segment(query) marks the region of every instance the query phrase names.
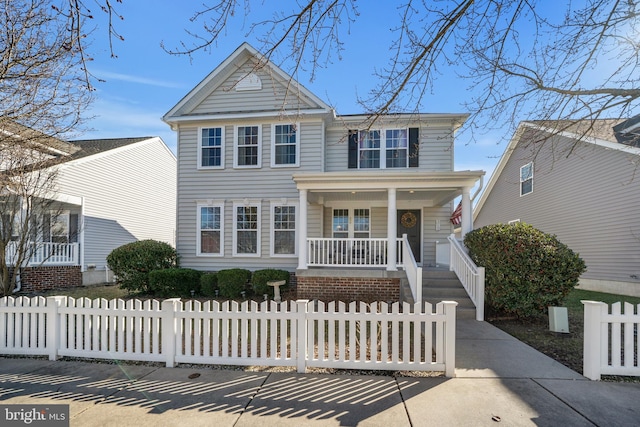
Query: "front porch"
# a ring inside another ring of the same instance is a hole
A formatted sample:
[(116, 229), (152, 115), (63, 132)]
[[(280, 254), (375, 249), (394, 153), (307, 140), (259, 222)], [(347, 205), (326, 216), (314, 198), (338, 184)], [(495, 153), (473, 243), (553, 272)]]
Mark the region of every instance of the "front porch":
[[(80, 266), (80, 250), (79, 243), (63, 243), (41, 242), (29, 242), (27, 251), (30, 256), (22, 265), (29, 267), (46, 266)], [(10, 242), (7, 248), (7, 254), (6, 259), (7, 265), (15, 265), (17, 253), (17, 242)]]

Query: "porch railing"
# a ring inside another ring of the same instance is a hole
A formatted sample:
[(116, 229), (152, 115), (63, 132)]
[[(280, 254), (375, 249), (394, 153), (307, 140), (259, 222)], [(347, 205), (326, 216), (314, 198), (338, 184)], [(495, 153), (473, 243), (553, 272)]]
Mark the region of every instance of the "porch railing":
[(400, 254), (406, 253), (408, 256), (402, 256), (403, 261), (402, 265), (406, 273), (407, 277), (414, 301), (415, 302), (422, 302), (422, 267), (418, 267), (417, 263), (413, 255), (407, 235), (404, 234), (401, 241), (402, 247)]
[[(28, 266), (47, 265), (79, 265), (79, 243), (62, 243), (40, 242), (30, 242), (29, 252), (32, 254), (27, 264)], [(7, 263), (11, 264), (15, 263), (15, 258), (17, 254), (18, 247), (16, 242), (10, 242), (7, 248)]]
[(450, 270), (455, 272), (456, 274), (476, 308), (476, 320), (480, 321), (484, 321), (484, 304), (485, 282), (485, 274), (484, 267), (478, 267), (470, 258), (462, 244), (452, 234), (448, 238), (450, 245)]
[[(369, 239), (357, 238), (307, 238), (307, 252), (308, 256), (307, 265), (318, 267), (333, 267), (337, 266), (348, 267), (382, 267), (387, 265), (387, 250), (388, 242), (386, 238), (373, 238)], [(402, 263), (401, 254), (401, 239), (397, 239), (397, 258), (396, 265), (401, 267)]]

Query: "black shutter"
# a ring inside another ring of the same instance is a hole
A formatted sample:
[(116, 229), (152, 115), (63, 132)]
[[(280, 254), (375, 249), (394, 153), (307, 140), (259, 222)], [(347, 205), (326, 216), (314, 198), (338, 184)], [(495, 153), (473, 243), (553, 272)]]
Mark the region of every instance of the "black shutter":
[(78, 218), (78, 214), (70, 214), (69, 221), (69, 242), (72, 243), (77, 243), (78, 241), (78, 227), (79, 223)]
[(358, 168), (358, 134), (357, 130), (348, 130), (348, 168)]
[(419, 128), (409, 128), (409, 167), (419, 167)]

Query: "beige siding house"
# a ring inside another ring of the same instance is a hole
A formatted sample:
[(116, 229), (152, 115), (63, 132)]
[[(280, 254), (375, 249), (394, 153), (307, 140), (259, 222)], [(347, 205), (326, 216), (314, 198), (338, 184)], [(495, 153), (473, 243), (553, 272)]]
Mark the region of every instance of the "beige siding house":
[(517, 221), (526, 222), (545, 232), (553, 234), (575, 251), (586, 261), (587, 270), (580, 279), (580, 286), (587, 289), (640, 296), (640, 181), (640, 148), (633, 137), (637, 120), (599, 120), (594, 124), (583, 122), (522, 122), (509, 144), (474, 211), (474, 226), (479, 227), (490, 224)]
[[(482, 171), (453, 171), (453, 135), (466, 119), (466, 114), (401, 114), (382, 117), (370, 128), (365, 127), (365, 115), (340, 115), (245, 42), (162, 118), (178, 133), (177, 248), (183, 266), (208, 271), (237, 267), (250, 269), (279, 268), (296, 273), (299, 296), (318, 297), (319, 288), (326, 290), (326, 278), (344, 277), (347, 282), (366, 281), (370, 293), (374, 282), (396, 293), (404, 256), (412, 256), (420, 266), (435, 266), (435, 244), (452, 233), (451, 223), (452, 200), (461, 195), (468, 204), (470, 191), (483, 175)], [(471, 230), (471, 213), (469, 208), (463, 215), (463, 224)], [(411, 254), (405, 254), (401, 248), (404, 234), (412, 249)]]

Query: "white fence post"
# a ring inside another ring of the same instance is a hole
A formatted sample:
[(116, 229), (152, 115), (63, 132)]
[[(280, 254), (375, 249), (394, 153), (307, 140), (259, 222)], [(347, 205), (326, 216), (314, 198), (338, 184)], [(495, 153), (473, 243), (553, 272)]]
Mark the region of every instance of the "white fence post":
[(583, 375), (592, 380), (601, 380), (601, 346), (603, 346), (601, 332), (601, 317), (604, 310), (608, 310), (607, 306), (604, 302), (586, 301), (582, 301), (584, 308), (584, 336), (583, 359)]
[(57, 360), (59, 348), (61, 331), (60, 330), (60, 321), (59, 308), (64, 302), (65, 306), (67, 302), (67, 297), (63, 296), (52, 296), (47, 298), (47, 314), (46, 321), (47, 347), (49, 351), (49, 360)]
[(309, 300), (297, 300), (296, 302), (297, 308), (296, 323), (297, 338), (296, 336), (297, 366), (297, 373), (306, 373), (307, 353), (308, 338), (307, 323), (307, 316), (309, 304)]
[(161, 308), (162, 313), (161, 346), (162, 344), (161, 352), (165, 357), (166, 367), (174, 367), (175, 362), (176, 342), (178, 340), (177, 331), (176, 313), (180, 303), (180, 297), (163, 300)]
[(445, 376), (451, 378), (455, 377), (455, 371), (456, 327), (456, 308), (458, 303), (454, 301), (444, 301), (438, 304), (443, 304), (445, 319), (444, 342), (445, 356)]

